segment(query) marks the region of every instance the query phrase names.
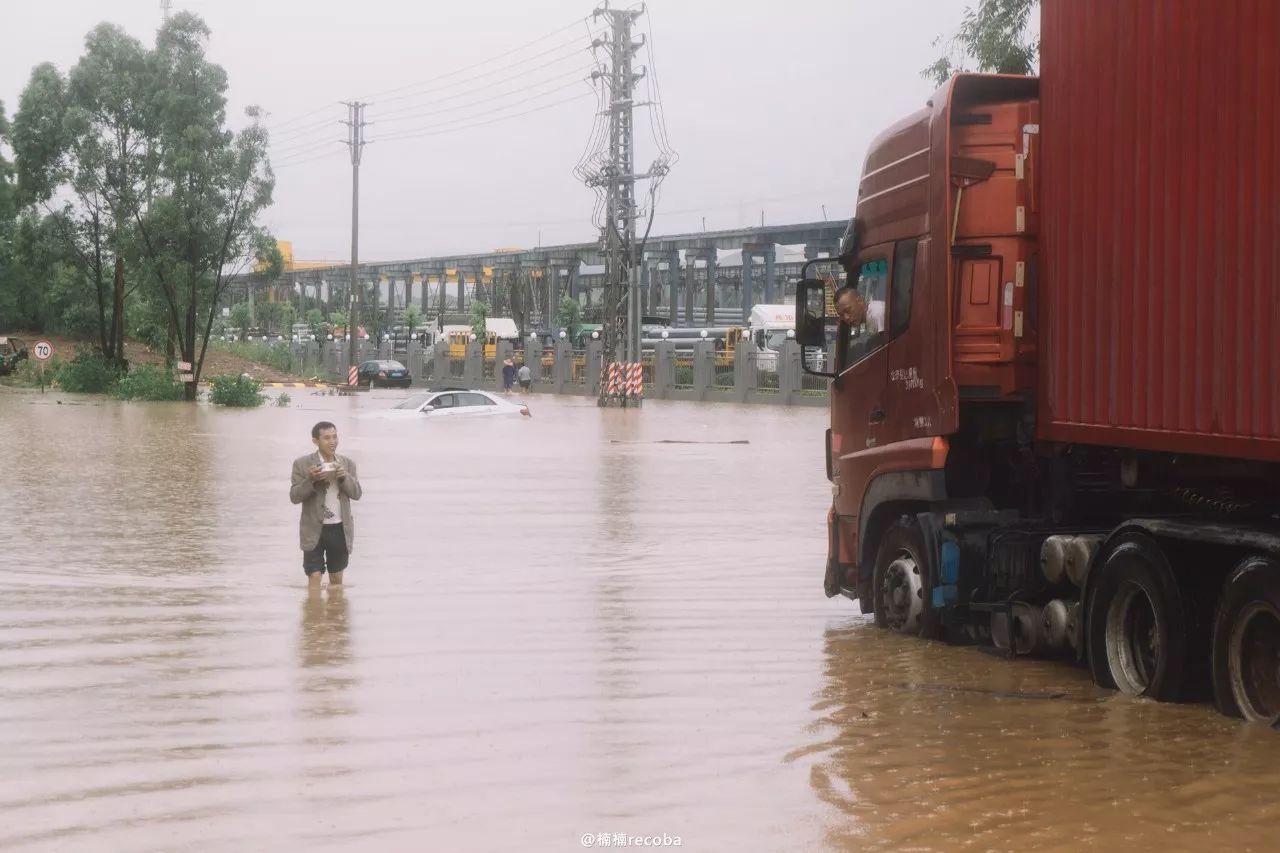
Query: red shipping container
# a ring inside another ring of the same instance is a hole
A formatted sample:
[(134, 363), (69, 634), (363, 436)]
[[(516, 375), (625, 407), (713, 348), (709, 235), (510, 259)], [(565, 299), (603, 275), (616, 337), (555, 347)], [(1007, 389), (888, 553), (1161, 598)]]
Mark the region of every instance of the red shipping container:
[(1280, 3), (1275, 0), (1044, 0), (1042, 10), (1041, 130), (1043, 181), (1039, 431), (1048, 440), (1280, 461), (1280, 95)]

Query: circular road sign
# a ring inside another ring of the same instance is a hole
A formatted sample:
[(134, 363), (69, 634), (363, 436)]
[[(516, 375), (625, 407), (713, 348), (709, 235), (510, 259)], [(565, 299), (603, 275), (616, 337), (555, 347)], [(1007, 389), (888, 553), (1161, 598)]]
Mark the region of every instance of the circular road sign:
[(40, 361), (46, 361), (53, 355), (54, 349), (52, 344), (46, 340), (41, 340), (34, 343), (32, 350), (34, 357)]

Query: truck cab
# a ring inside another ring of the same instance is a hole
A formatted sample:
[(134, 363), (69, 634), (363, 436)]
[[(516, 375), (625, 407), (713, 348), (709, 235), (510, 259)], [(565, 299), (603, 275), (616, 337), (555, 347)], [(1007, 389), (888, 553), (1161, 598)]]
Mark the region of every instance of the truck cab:
[[(925, 106), (876, 137), (865, 160), (855, 215), (840, 251), (840, 262), (865, 311), (859, 322), (837, 324), (831, 395), (830, 471), (834, 494), (826, 591), (859, 598), (865, 611), (873, 610), (871, 572), (883, 531), (915, 507), (991, 498), (998, 462), (975, 449), (998, 433), (1015, 440), (1035, 378), (1036, 340), (1034, 317), (1037, 216), (1038, 80), (1022, 77), (959, 75), (938, 90)], [(814, 304), (827, 305), (830, 293), (808, 299), (811, 287), (798, 290), (796, 312), (808, 313), (809, 345), (817, 345)]]
[(784, 343), (795, 335), (795, 308), (793, 304), (778, 305), (758, 304), (752, 307), (748, 323), (747, 333), (750, 338), (752, 349), (756, 356), (756, 365), (758, 369), (776, 371), (778, 356)]

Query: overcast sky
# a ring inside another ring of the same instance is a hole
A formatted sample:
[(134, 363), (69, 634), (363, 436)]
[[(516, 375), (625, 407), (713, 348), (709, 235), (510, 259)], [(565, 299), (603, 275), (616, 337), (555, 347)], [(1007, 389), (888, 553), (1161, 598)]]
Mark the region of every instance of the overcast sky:
[[(382, 0), (172, 0), (172, 8), (200, 13), (212, 29), (210, 56), (229, 72), (230, 119), (239, 126), (245, 105), (257, 104), (269, 111), (278, 186), (266, 222), (279, 238), (292, 240), (299, 260), (349, 259), (351, 170), (345, 146), (343, 99), (367, 98), (368, 140), (361, 171), (361, 260), (387, 260), (591, 240), (594, 195), (572, 175), (592, 127), (596, 100), (584, 77), (591, 62), (587, 22), (594, 5), (588, 0), (486, 0), (482, 2)], [(922, 105), (933, 88), (918, 72), (936, 57), (935, 36), (956, 30), (966, 0), (796, 0), (657, 0), (639, 21), (640, 31), (649, 31), (669, 141), (680, 157), (663, 186), (653, 234), (723, 229), (760, 223), (815, 221), (848, 218), (866, 146), (881, 128)], [(34, 64), (50, 60), (65, 72), (81, 55), (84, 35), (101, 20), (113, 21), (150, 45), (161, 18), (160, 0), (63, 0), (41, 3), (6, 0), (0, 37), (0, 97), (11, 117)], [(636, 111), (639, 169), (651, 162), (656, 150), (647, 109)]]

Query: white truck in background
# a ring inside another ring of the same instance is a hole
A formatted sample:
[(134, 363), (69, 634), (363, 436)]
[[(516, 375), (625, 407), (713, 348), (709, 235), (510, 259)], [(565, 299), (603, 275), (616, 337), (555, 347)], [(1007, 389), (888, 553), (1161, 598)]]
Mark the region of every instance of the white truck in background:
[(778, 364), (778, 355), (785, 341), (795, 335), (795, 305), (758, 304), (752, 307), (748, 323), (748, 333), (756, 360), (757, 369), (763, 370), (776, 371)]

